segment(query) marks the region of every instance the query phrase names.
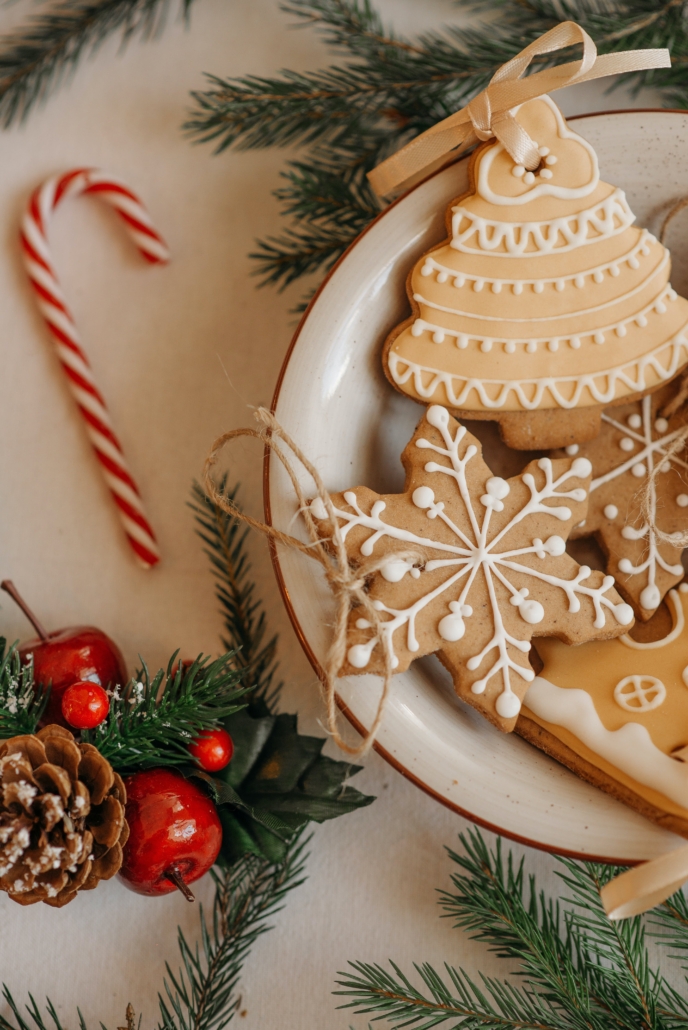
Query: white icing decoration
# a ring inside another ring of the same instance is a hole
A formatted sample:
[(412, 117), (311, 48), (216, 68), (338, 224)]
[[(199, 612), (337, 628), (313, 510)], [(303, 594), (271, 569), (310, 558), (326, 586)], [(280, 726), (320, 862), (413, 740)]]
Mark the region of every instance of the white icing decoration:
[(604, 514), (607, 519), (612, 520), (616, 519), (618, 515), (618, 508), (612, 504), (607, 504), (604, 509)]
[[(563, 253), (587, 244), (597, 243), (622, 233), (635, 221), (635, 215), (631, 212), (622, 189), (615, 189), (602, 203), (573, 215), (544, 221), (519, 223), (490, 220), (460, 206), (453, 209), (451, 247), (470, 254), (499, 250), (499, 257), (534, 256), (538, 253)], [(478, 247), (467, 246), (466, 241), (477, 233)], [(468, 220), (468, 227), (460, 230), (463, 220)], [(560, 237), (565, 242), (559, 246)]]
[[(528, 515), (543, 514), (561, 522), (571, 519), (572, 511), (563, 501), (585, 502), (587, 493), (584, 487), (567, 485), (571, 479), (586, 479), (592, 471), (588, 458), (574, 458), (568, 470), (555, 479), (551, 459), (543, 458), (537, 463), (545, 478), (540, 489), (529, 471), (521, 475), (530, 499), (490, 538), (491, 513), (503, 510), (503, 499), (510, 493), (510, 484), (500, 477), (489, 477), (477, 508), (469, 488), (466, 467), (479, 451), (471, 442), (460, 457), (460, 445), (468, 430), (460, 425), (452, 437), (447, 409), (435, 404), (427, 409), (426, 420), (440, 432), (444, 446), (419, 438), (415, 446), (449, 460), (449, 465), (430, 460), (425, 465), (426, 473), (453, 479), (471, 528), (463, 530), (451, 520), (432, 488), (424, 485), (413, 490), (412, 501), (431, 520), (438, 519), (452, 532), (455, 543), (415, 533), (383, 521), (385, 501), (375, 500), (368, 515), (360, 508), (354, 491), (347, 491), (343, 497), (353, 511), (336, 510), (343, 540), (353, 527), (364, 527), (372, 532), (359, 548), (364, 556), (371, 555), (377, 542), (384, 537), (446, 553), (446, 558), (427, 560), (422, 574), (448, 569), (447, 578), (424, 593), (405, 609), (395, 609), (376, 599), (373, 607), (391, 617), (380, 624), (381, 640), (394, 660), (394, 633), (405, 627), (407, 650), (417, 651), (416, 619), (426, 606), (453, 587), (461, 593), (448, 602), (449, 613), (440, 620), (437, 631), (447, 642), (462, 639), (465, 629), (463, 621), (471, 616), (470, 591), (479, 572), (487, 586), (493, 629), (492, 637), (479, 653), (468, 658), (465, 666), (471, 671), (477, 670), (489, 654), (498, 653), (483, 677), (472, 684), (471, 691), (483, 694), (490, 679), (501, 674), (502, 686), (502, 704), (498, 711), (517, 713), (520, 705), (511, 685), (511, 671), (530, 683), (535, 673), (528, 667), (513, 660), (509, 646), (527, 654), (531, 643), (506, 631), (495, 585), (504, 587), (525, 622), (534, 625), (545, 619), (545, 607), (523, 587), (519, 589), (511, 582), (510, 573), (529, 578), (532, 584), (545, 583), (564, 592), (571, 614), (581, 611), (581, 597), (588, 597), (593, 606), (595, 629), (605, 627), (607, 610), (620, 625), (629, 625), (634, 615), (628, 605), (616, 604), (604, 595), (613, 587), (613, 577), (606, 575), (598, 588), (584, 585), (592, 570), (580, 565), (573, 579), (564, 579), (518, 559), (526, 554), (539, 561), (565, 554), (565, 541), (559, 534), (533, 539), (530, 545), (510, 547), (507, 534)], [(380, 637), (376, 636), (364, 644), (355, 644), (348, 652), (349, 663), (356, 668), (365, 668)]]
[[(527, 340), (490, 337), (484, 337), (476, 333), (469, 334), (437, 325), (418, 316), (413, 325), (411, 331), (413, 336), (420, 337), (424, 331), (432, 333), (440, 332), (446, 336), (457, 338), (463, 337), (467, 340), (474, 339), (480, 346), (489, 339), (490, 347), (494, 342), (503, 344), (510, 343), (525, 344), (526, 351), (532, 352), (536, 351), (538, 344), (547, 344), (553, 337), (545, 337)], [(614, 331), (618, 335), (624, 335), (619, 331), (625, 326), (638, 321), (637, 314), (593, 331), (578, 333), (576, 337), (557, 336), (560, 342), (569, 341), (573, 347), (580, 345), (580, 338), (592, 338), (596, 344), (603, 344), (606, 338), (605, 334)], [(415, 294), (413, 298), (431, 308), (455, 315), (480, 321), (493, 321), (501, 324), (504, 319), (457, 310), (429, 302), (419, 294)], [(570, 317), (571, 313), (544, 318), (520, 319), (514, 318), (508, 320), (514, 323), (551, 322), (557, 319)], [(657, 309), (653, 300), (644, 310), (649, 313)], [(589, 314), (598, 309), (593, 308), (579, 314)], [(665, 287), (664, 294), (668, 291), (669, 287)], [(579, 344), (573, 343), (576, 338)], [(606, 307), (606, 304), (598, 307)]]
[(573, 444), (565, 447), (565, 453), (570, 456), (575, 456), (579, 451), (579, 444)]
[[(412, 378), (414, 391), (422, 399), (431, 399), (440, 386), (444, 388), (450, 406), (464, 409), (472, 392), (476, 393), (480, 406), (488, 411), (504, 408), (513, 392), (521, 409), (528, 411), (543, 407), (543, 399), (549, 394), (555, 405), (565, 409), (572, 409), (578, 406), (582, 394), (587, 390), (595, 403), (608, 404), (619, 395), (618, 386), (626, 387), (627, 393), (636, 393), (672, 379), (688, 358), (688, 341), (681, 331), (670, 341), (626, 364), (594, 372), (568, 376), (550, 376), (533, 379), (505, 379), (467, 378), (416, 363), (392, 350), (388, 357), (389, 371), (395, 383), (402, 387)], [(645, 381), (647, 370), (652, 372), (649, 382)]]
[[(419, 570), (415, 569), (412, 562), (401, 559), (399, 560), (392, 560), (383, 565), (380, 571), (382, 576), (387, 582), (394, 583), (401, 581), (406, 574), (410, 571), (412, 575), (415, 571), (419, 576)], [(412, 577), (417, 579), (417, 576)]]
[[(666, 461), (683, 469), (688, 469), (688, 464), (678, 453), (667, 458), (667, 453), (672, 443), (681, 432), (681, 428), (667, 432), (669, 426), (665, 419), (652, 421), (652, 400), (649, 395), (640, 402), (640, 414), (628, 417), (626, 427), (608, 412), (602, 414), (603, 421), (615, 429), (633, 438), (642, 449), (603, 475), (593, 479), (590, 489), (591, 496), (599, 486), (608, 484), (629, 470), (635, 478), (641, 478), (653, 471), (655, 460), (660, 461), (660, 469)], [(660, 604), (661, 596), (656, 584), (657, 570), (662, 569), (674, 576), (683, 575), (682, 565), (668, 563), (659, 551), (660, 542), (655, 529), (658, 512), (656, 489), (653, 481), (649, 499), (650, 521), (637, 528), (626, 524), (622, 530), (622, 536), (629, 540), (647, 540), (645, 558), (636, 566), (627, 558), (622, 558), (617, 565), (623, 575), (640, 575), (647, 572), (647, 582), (640, 596), (641, 606), (647, 610), (653, 610)]]
[(684, 493), (680, 493), (676, 498), (676, 502), (679, 507), (683, 508), (688, 507), (688, 495)]
[(628, 437), (623, 437), (619, 442), (619, 446), (622, 450), (626, 452), (630, 452), (635, 450), (635, 445), (633, 440)]
[(553, 176), (553, 172), (547, 168), (541, 170), (539, 174), (539, 178), (544, 179), (551, 179)]
[(558, 159), (556, 155), (549, 155), (546, 159), (545, 164), (551, 166), (555, 164), (556, 164)]
[(592, 751), (635, 780), (659, 792), (685, 808), (688, 796), (688, 765), (674, 760), (655, 746), (646, 727), (636, 722), (630, 722), (615, 730), (608, 730), (601, 721), (590, 695), (584, 690), (559, 687), (538, 675), (530, 686), (525, 698), (525, 704), (540, 719), (568, 730)]
[[(665, 637), (658, 640), (647, 642), (640, 642), (625, 634), (618, 639), (627, 647), (637, 650), (660, 649), (671, 643), (680, 637), (684, 630), (685, 620), (683, 608), (677, 591), (673, 588), (667, 595), (667, 599), (672, 610), (673, 624), (672, 629)], [(684, 583), (678, 588), (683, 592)]]
[(515, 177), (520, 178), (524, 176), (526, 170), (524, 166), (516, 164), (512, 169), (512, 173)]
[(621, 708), (634, 713), (644, 713), (655, 709), (661, 705), (666, 698), (666, 688), (663, 682), (656, 677), (649, 675), (636, 675), (625, 676), (614, 688), (614, 699)]
[(688, 666), (686, 666), (682, 671), (682, 678), (684, 685), (688, 686)]
[(324, 502), (321, 497), (317, 496), (310, 504), (310, 511), (313, 517), (318, 520), (324, 520), (328, 518), (328, 514)]
[[(504, 152), (504, 147), (501, 141), (484, 151), (480, 159), (476, 189), (478, 194), (490, 203), (503, 206), (517, 206), (525, 204), (543, 196), (552, 196), (562, 199), (578, 199), (589, 195), (596, 187), (599, 181), (599, 171), (596, 153), (589, 143), (568, 127), (559, 109), (548, 96), (539, 98), (550, 107), (557, 123), (556, 131), (559, 138), (573, 140), (585, 150), (590, 160), (591, 173), (588, 181), (576, 187), (568, 187), (539, 183), (529, 190), (517, 196), (508, 196), (494, 192), (490, 185), (490, 172), (496, 157)], [(527, 172), (523, 177), (523, 183), (530, 185), (536, 181), (532, 172)]]

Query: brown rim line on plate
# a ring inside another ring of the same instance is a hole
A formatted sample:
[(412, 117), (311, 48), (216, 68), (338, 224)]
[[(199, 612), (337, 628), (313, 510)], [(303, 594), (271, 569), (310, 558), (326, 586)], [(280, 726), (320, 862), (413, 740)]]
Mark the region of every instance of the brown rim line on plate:
[[(424, 792), (455, 813), (489, 830), (519, 843), (547, 852), (583, 860), (625, 865), (634, 865), (643, 860), (596, 854), (557, 846), (533, 839), (490, 822), (477, 813), (461, 807), (455, 801), (443, 796), (417, 776), (377, 740), (372, 747), (390, 765)], [(451, 165), (438, 170), (397, 198), (379, 213), (350, 245), (327, 273), (308, 305), (291, 340), (278, 377), (273, 397), (271, 411), (276, 412), (286, 373), (304, 326), (323, 291), (340, 267), (367, 234), (400, 203), (431, 180), (447, 171), (447, 167), (456, 167), (470, 159), (470, 154)], [(323, 681), (322, 668), (296, 615), (274, 542), (269, 541), (271, 559), (281, 595), (296, 635), (316, 675)], [(567, 121), (613, 116), (648, 114), (678, 114), (688, 119), (688, 111), (680, 109), (648, 108), (634, 108), (602, 111), (572, 116)], [(269, 448), (265, 449), (263, 479), (265, 520), (272, 526)], [(338, 694), (337, 701), (339, 709), (358, 733), (364, 735), (366, 728)]]

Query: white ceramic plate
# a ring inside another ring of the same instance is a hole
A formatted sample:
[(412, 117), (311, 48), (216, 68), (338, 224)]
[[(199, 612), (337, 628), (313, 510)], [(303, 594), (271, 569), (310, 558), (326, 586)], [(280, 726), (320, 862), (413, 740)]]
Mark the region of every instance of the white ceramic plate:
[[(393, 391), (382, 374), (379, 349), (388, 331), (409, 312), (403, 281), (420, 253), (444, 239), (444, 207), (467, 187), (467, 165), (465, 160), (433, 176), (387, 210), (349, 249), (322, 287), (298, 329), (283, 368), (275, 399), (276, 416), (318, 467), (328, 489), (335, 491), (363, 484), (385, 493), (404, 487), (399, 456), (421, 413), (420, 406)], [(393, 766), (443, 803), (482, 824), (537, 847), (625, 863), (653, 857), (683, 842), (591, 787), (517, 737), (500, 733), (455, 696), (449, 676), (433, 656), (415, 662), (407, 672), (396, 676), (376, 748)], [(625, 190), (640, 225), (656, 229), (671, 202), (688, 193), (688, 112), (629, 111), (577, 118), (575, 127), (597, 149), (602, 177)], [(333, 601), (317, 565), (281, 548), (274, 564), (294, 627), (316, 671), (327, 650), (333, 613)], [(381, 688), (375, 676), (342, 678), (339, 698), (356, 728), (369, 727)], [(277, 527), (294, 532), (296, 503), (282, 466), (272, 457), (266, 481), (266, 515)], [(678, 227), (668, 242), (674, 253), (673, 285), (685, 295), (688, 284), (688, 251)], [(511, 452), (515, 466), (505, 474), (514, 474), (528, 458)], [(490, 459), (490, 428), (481, 432)]]

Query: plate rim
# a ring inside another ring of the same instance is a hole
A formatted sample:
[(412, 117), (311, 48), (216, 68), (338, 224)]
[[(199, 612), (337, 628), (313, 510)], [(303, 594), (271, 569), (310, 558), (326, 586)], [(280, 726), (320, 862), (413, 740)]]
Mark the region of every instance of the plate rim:
[[(569, 849), (556, 848), (552, 845), (523, 836), (492, 823), (441, 795), (407, 768), (378, 741), (374, 741), (372, 747), (381, 758), (424, 793), (454, 813), (500, 836), (543, 852), (578, 860), (616, 865), (635, 866), (644, 861), (584, 853)], [(272, 414), (276, 411), (287, 370), (305, 323), (320, 295), (340, 266), (367, 233), (394, 207), (421, 186), (447, 169), (446, 164), (404, 192), (380, 212), (349, 245), (326, 274), (310, 300), (293, 334), (283, 360), (276, 383), (270, 407)], [(296, 636), (308, 660), (319, 679), (324, 683), (324, 672), (311, 647), (293, 608), (274, 539), (268, 535), (269, 554), (281, 597)], [(649, 107), (614, 109), (579, 114), (566, 118), (568, 122), (586, 118), (648, 113), (676, 114), (688, 117), (687, 109)], [(270, 488), (270, 449), (266, 444), (263, 459), (263, 501), (265, 521), (268, 526), (273, 527)], [(338, 708), (355, 730), (362, 736), (368, 731), (349, 708), (339, 694), (334, 693)], [(459, 159), (456, 164), (469, 160), (470, 154)]]

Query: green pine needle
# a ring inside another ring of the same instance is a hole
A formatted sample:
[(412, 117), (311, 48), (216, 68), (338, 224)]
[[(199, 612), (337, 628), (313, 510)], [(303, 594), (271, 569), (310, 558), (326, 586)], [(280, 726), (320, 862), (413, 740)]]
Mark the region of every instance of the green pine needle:
[[(168, 15), (171, 0), (64, 0), (35, 16), (0, 40), (0, 121), (6, 127), (25, 118), (36, 105), (47, 98), (75, 69), (81, 58), (94, 53), (102, 42), (112, 34), (119, 33), (124, 46), (135, 34), (149, 40), (161, 32)], [(193, 0), (180, 0), (180, 10), (186, 18)]]
[(35, 688), (33, 680), (33, 662), (23, 665), (14, 644), (8, 650), (5, 638), (0, 636), (0, 740), (19, 735), (34, 733), (47, 702), (49, 691)]

